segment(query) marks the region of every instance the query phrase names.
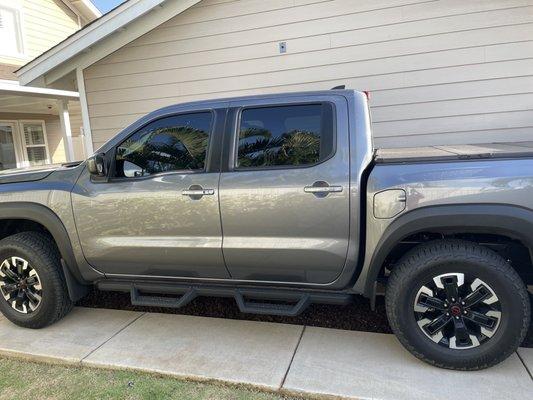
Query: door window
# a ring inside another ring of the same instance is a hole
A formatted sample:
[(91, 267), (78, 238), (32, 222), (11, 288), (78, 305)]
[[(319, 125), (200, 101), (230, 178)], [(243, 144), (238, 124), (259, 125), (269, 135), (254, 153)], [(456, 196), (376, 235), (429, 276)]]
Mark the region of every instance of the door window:
[(201, 171), (205, 169), (208, 145), (213, 117), (211, 111), (187, 114), (177, 115), (160, 119), (152, 122), (132, 135), (116, 148), (116, 176), (129, 178), (147, 176), (159, 173), (175, 171)]
[(330, 157), (334, 148), (334, 137), (333, 106), (327, 102), (323, 104), (314, 104), (252, 108), (243, 109), (241, 115), (237, 151), (237, 168), (263, 168), (297, 166), (307, 166), (319, 163)]

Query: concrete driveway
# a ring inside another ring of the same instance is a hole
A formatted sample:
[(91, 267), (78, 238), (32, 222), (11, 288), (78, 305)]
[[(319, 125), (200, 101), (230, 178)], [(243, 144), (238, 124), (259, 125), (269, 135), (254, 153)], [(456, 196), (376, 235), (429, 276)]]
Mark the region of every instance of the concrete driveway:
[(240, 383), (291, 393), (332, 396), (362, 399), (447, 399), (451, 398), (512, 399), (523, 400), (531, 397), (533, 390), (533, 349), (521, 349), (500, 365), (487, 370), (476, 372), (461, 372), (438, 369), (420, 362), (403, 349), (393, 335), (369, 333), (261, 322), (100, 309), (78, 308), (58, 323), (42, 330), (30, 330), (17, 327), (4, 318), (0, 317), (0, 354), (40, 360), (154, 372), (185, 378)]

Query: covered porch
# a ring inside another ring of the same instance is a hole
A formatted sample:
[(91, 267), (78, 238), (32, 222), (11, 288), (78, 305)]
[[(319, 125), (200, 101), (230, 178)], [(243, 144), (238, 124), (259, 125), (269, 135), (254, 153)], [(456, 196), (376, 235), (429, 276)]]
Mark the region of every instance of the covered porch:
[(0, 170), (75, 161), (84, 159), (86, 155), (78, 92), (20, 86), (17, 81), (0, 80)]

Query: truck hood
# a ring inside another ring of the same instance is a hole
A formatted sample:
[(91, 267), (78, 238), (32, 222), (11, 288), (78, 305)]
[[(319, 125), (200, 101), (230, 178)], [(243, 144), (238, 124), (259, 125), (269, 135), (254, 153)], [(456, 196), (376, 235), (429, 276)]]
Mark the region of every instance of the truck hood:
[(23, 168), (0, 171), (0, 184), (13, 183), (24, 182), (37, 181), (43, 179), (47, 177), (53, 172), (67, 167), (71, 167), (78, 164), (71, 163), (69, 164), (56, 164)]

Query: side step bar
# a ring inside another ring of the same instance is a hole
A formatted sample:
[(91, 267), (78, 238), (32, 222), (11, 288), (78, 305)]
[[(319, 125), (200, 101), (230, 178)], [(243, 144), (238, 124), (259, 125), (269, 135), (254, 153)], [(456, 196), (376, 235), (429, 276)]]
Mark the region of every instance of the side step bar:
[(234, 298), (239, 309), (243, 313), (285, 316), (296, 316), (300, 314), (312, 303), (344, 305), (350, 303), (353, 294), (334, 292), (323, 292), (311, 290), (306, 291), (298, 289), (293, 290), (270, 288), (236, 288), (225, 286), (192, 285), (182, 284), (135, 283), (122, 281), (105, 281), (100, 281), (97, 285), (100, 290), (107, 290), (129, 292), (132, 304), (136, 306), (180, 308), (186, 305), (199, 296), (222, 297)]

